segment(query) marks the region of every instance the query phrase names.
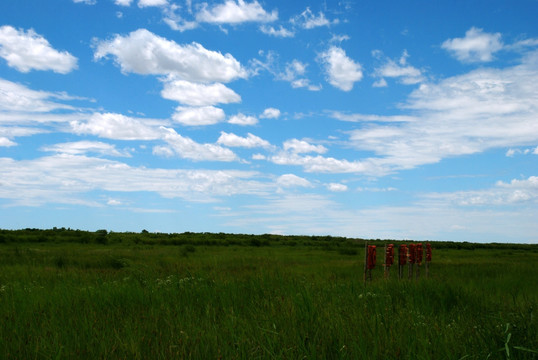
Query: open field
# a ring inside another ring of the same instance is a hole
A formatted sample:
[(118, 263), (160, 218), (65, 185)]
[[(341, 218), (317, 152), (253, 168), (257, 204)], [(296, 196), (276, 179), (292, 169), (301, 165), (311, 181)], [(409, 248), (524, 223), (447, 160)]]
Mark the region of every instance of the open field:
[(282, 359), (322, 358), (342, 359), (538, 359), (538, 245), (483, 245), (463, 243), (432, 243), (434, 249), (430, 278), (421, 277), (418, 281), (396, 279), (396, 265), (389, 280), (382, 279), (382, 255), (379, 251), (373, 283), (363, 284), (364, 242), (339, 238), (258, 236), (215, 234), (156, 234), (90, 233), (59, 229), (47, 231), (0, 231), (0, 358), (71, 359), (75, 358), (142, 359), (190, 358), (199, 359)]

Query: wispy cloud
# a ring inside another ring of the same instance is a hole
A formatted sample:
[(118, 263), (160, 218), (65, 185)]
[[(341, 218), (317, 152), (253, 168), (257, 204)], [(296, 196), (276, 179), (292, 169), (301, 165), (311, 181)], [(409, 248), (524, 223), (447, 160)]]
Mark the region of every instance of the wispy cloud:
[(398, 61), (388, 58), (384, 58), (383, 54), (377, 50), (373, 52), (374, 57), (383, 61), (383, 64), (374, 70), (374, 76), (378, 78), (378, 79), (374, 86), (380, 87), (387, 86), (386, 78), (391, 78), (398, 79), (402, 84), (409, 85), (413, 85), (425, 81), (426, 79), (422, 71), (408, 64), (407, 60), (410, 56), (405, 49)]

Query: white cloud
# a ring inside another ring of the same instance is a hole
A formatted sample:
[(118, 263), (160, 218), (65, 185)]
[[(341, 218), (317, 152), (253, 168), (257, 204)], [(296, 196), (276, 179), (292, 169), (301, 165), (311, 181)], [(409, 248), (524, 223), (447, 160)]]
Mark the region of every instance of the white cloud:
[(376, 81), (371, 85), (374, 87), (387, 87), (388, 85), (387, 81), (383, 78), (380, 79)]
[(138, 5), (138, 7), (142, 8), (145, 7), (160, 7), (165, 6), (169, 3), (168, 2), (167, 0), (139, 0)]
[(161, 132), (158, 128), (163, 122), (152, 120), (142, 119), (138, 119), (114, 113), (95, 113), (86, 121), (72, 121), (70, 124), (72, 131), (78, 134), (89, 134), (98, 136), (104, 138), (122, 140), (153, 140), (161, 138)]
[(329, 39), (329, 43), (334, 44), (339, 44), (343, 42), (343, 41), (347, 41), (350, 40), (350, 36), (346, 35), (341, 35), (333, 34), (330, 40)]
[(405, 115), (383, 116), (379, 115), (367, 114), (353, 113), (351, 114), (338, 111), (327, 111), (332, 118), (343, 121), (354, 122), (409, 122), (418, 120), (416, 117)]
[(163, 140), (167, 142), (171, 149), (180, 157), (196, 161), (222, 161), (229, 162), (238, 160), (238, 156), (229, 149), (215, 144), (200, 144), (187, 137), (184, 137), (179, 134), (173, 129), (163, 127), (162, 129), (164, 133)]
[(510, 149), (506, 152), (506, 156), (508, 157), (512, 157), (514, 156), (517, 151), (518, 153), (517, 149)]
[(488, 206), (493, 205), (497, 206), (508, 205), (519, 205), (527, 203), (538, 204), (538, 176), (530, 176), (529, 178), (521, 180), (515, 179), (508, 183), (500, 181), (496, 183), (494, 187), (488, 189), (471, 191), (463, 191), (448, 193), (428, 194), (424, 197), (430, 200), (447, 202), (454, 205), (463, 206)]
[(535, 220), (535, 214), (530, 207), (518, 207), (513, 211), (492, 210), (486, 211), (469, 207), (454, 207), (447, 203), (425, 202), (403, 206), (387, 206), (369, 207), (362, 209), (351, 209), (325, 196), (314, 194), (285, 194), (277, 197), (270, 197), (235, 211), (227, 224), (241, 228), (252, 228), (262, 232), (276, 232), (284, 234), (329, 234), (336, 236), (371, 238), (461, 240), (462, 233), (454, 233), (454, 224), (458, 228), (466, 228), (465, 237), (468, 241), (487, 242), (537, 242), (535, 234), (538, 233), (538, 224)]
[(261, 138), (250, 133), (247, 134), (247, 137), (241, 137), (235, 134), (231, 133), (222, 132), (217, 142), (219, 144), (230, 147), (237, 147), (256, 148), (254, 147), (272, 148), (271, 144), (267, 141)]
[(49, 92), (32, 90), (23, 85), (0, 78), (0, 110), (14, 112), (12, 111), (29, 112), (49, 112), (58, 109), (72, 109), (72, 107), (67, 105), (50, 101), (48, 99), (61, 97), (61, 94), (57, 94)]
[(327, 152), (327, 148), (321, 145), (313, 145), (303, 140), (293, 139), (284, 142), (283, 147), (285, 151), (290, 151), (295, 154), (304, 153), (308, 153), (313, 152), (321, 154)]
[(319, 91), (323, 88), (322, 87), (321, 85), (312, 85), (309, 79), (301, 78), (303, 79), (299, 79), (293, 80), (290, 85), (294, 88), (306, 88), (311, 91)]
[(538, 46), (538, 38), (530, 38), (521, 40), (509, 45), (504, 45), (504, 49), (509, 50), (513, 50), (518, 51), (525, 50), (528, 48), (532, 48)]
[(296, 79), (298, 77), (302, 76), (306, 73), (306, 69), (308, 65), (296, 59), (295, 59), (291, 62), (286, 64), (286, 69), (284, 73), (280, 74), (280, 77), (284, 80), (288, 81), (292, 81)]
[(386, 175), (388, 171), (381, 162), (374, 159), (367, 159), (363, 161), (352, 161), (336, 159), (332, 157), (315, 156), (300, 156), (299, 154), (282, 152), (278, 154), (271, 156), (268, 160), (276, 164), (283, 165), (291, 165), (302, 166), (305, 172), (330, 173), (359, 173), (380, 176)]
[(344, 192), (348, 190), (348, 186), (344, 184), (338, 183), (330, 183), (326, 185), (327, 189), (332, 192)]
[(311, 91), (317, 91), (321, 90), (321, 85), (312, 85), (310, 80), (304, 77), (308, 65), (296, 59), (286, 64), (285, 71), (280, 73), (276, 74), (277, 79), (286, 81), (290, 82), (293, 88), (306, 88)]
[(5, 137), (1, 137), (0, 135), (0, 147), (9, 147), (17, 145), (16, 143)]
[(194, 82), (228, 82), (240, 78), (247, 78), (247, 73), (233, 56), (229, 54), (223, 55), (219, 52), (207, 50), (201, 45), (197, 43), (182, 45), (158, 36), (145, 29), (139, 29), (126, 36), (117, 35), (111, 40), (98, 42), (94, 56), (96, 60), (104, 58), (111, 54), (124, 73), (132, 72), (140, 74), (167, 75), (173, 74), (181, 79)]
[(332, 46), (326, 51), (320, 54), (320, 58), (323, 64), (325, 65), (329, 83), (334, 86), (344, 91), (348, 91), (352, 90), (354, 83), (361, 80), (363, 76), (361, 69), (361, 65), (357, 63), (347, 56), (344, 50), (336, 46)]
[(258, 154), (253, 154), (252, 157), (253, 160), (265, 160), (268, 158), (265, 155), (257, 153)]
[(213, 125), (222, 121), (225, 119), (225, 114), (223, 110), (219, 108), (212, 106), (204, 106), (200, 107), (177, 107), (175, 113), (171, 116), (174, 121), (184, 125), (191, 126)]
[(258, 195), (265, 194), (270, 187), (253, 179), (259, 174), (250, 171), (216, 170), (153, 169), (144, 167), (132, 167), (123, 163), (106, 159), (64, 154), (57, 155), (30, 160), (17, 161), (9, 158), (0, 158), (0, 167), (2, 171), (0, 198), (8, 199), (19, 205), (33, 206), (48, 203), (82, 204), (92, 206), (103, 206), (90, 192), (94, 190), (110, 192), (152, 192), (166, 198), (180, 198), (190, 201), (214, 201), (219, 197), (241, 194)]
[(133, 0), (115, 0), (115, 4), (121, 6), (130, 6)]
[(398, 62), (388, 58), (385, 61), (383, 65), (375, 69), (374, 74), (376, 77), (381, 78), (374, 84), (374, 87), (383, 87), (388, 85), (384, 78), (395, 78), (399, 79), (401, 83), (408, 85), (416, 84), (424, 81), (425, 77), (423, 76), (422, 71), (406, 63), (409, 56), (405, 49)]
[(180, 6), (173, 3), (163, 9), (163, 16), (164, 14), (163, 21), (173, 30), (183, 32), (183, 31), (195, 29), (199, 24), (195, 21), (187, 21), (179, 14), (179, 10), (181, 10)]
[(258, 123), (258, 119), (257, 118), (253, 116), (249, 116), (241, 113), (238, 113), (238, 114), (231, 117), (228, 121), (228, 123), (245, 126), (254, 125)]
[(517, 154), (527, 155), (530, 154), (538, 154), (538, 147), (537, 147), (533, 149), (532, 148), (518, 149), (520, 148), (512, 149), (513, 148), (508, 149), (505, 155), (508, 157), (513, 157)]
[(84, 3), (88, 5), (92, 5), (96, 4), (97, 1), (95, 0), (73, 0), (75, 4), (76, 3)]
[(278, 29), (275, 29), (275, 27), (267, 25), (264, 25), (260, 26), (260, 31), (265, 34), (272, 36), (284, 38), (292, 37), (296, 36), (294, 32), (285, 28), (281, 25), (280, 25)]
[(161, 93), (162, 97), (167, 99), (174, 100), (186, 105), (195, 106), (202, 106), (215, 105), (221, 103), (236, 103), (241, 101), (241, 97), (231, 89), (220, 83), (205, 84), (195, 83), (170, 77), (164, 80), (164, 88)]
[(196, 15), (196, 19), (200, 22), (204, 22), (220, 24), (236, 24), (246, 22), (271, 22), (278, 19), (278, 14), (276, 10), (274, 10), (270, 13), (266, 12), (260, 4), (255, 0), (251, 3), (247, 3), (243, 0), (227, 0), (223, 3), (210, 7), (207, 3), (203, 3), (202, 7)]
[(279, 109), (273, 108), (266, 108), (263, 113), (264, 114), (260, 115), (260, 118), (270, 119), (274, 119), (279, 118), (281, 113)]
[(317, 27), (328, 26), (332, 24), (337, 24), (339, 21), (336, 19), (332, 22), (325, 17), (324, 13), (320, 11), (317, 16), (311, 11), (308, 6), (303, 12), (290, 20), (294, 24), (296, 24), (301, 27), (305, 29), (312, 29)]
[(393, 187), (382, 188), (372, 187), (361, 187), (357, 188), (357, 191), (362, 192), (385, 192), (396, 191), (397, 189)]
[(444, 41), (441, 47), (449, 52), (461, 62), (488, 62), (493, 60), (493, 54), (503, 48), (503, 44), (501, 40), (501, 34), (499, 33), (492, 34), (483, 32), (483, 29), (473, 27), (467, 31), (464, 38), (455, 38)]
[(93, 141), (78, 141), (76, 142), (70, 142), (57, 144), (49, 146), (46, 146), (42, 148), (43, 151), (59, 153), (59, 154), (78, 155), (84, 155), (88, 153), (94, 153), (102, 155), (114, 156), (119, 157), (131, 157), (130, 153), (126, 151), (118, 151), (114, 145), (101, 142)]
[[(35, 127), (29, 127), (13, 126), (1, 127), (0, 125), (0, 137), (8, 139), (15, 137), (28, 136), (32, 136), (32, 135), (45, 133), (48, 131), (46, 130)], [(15, 123), (19, 124), (19, 121), (15, 121)]]
[(107, 201), (107, 205), (114, 206), (118, 206), (123, 205), (122, 201), (115, 199), (110, 199)]
[(14, 68), (21, 72), (27, 73), (32, 70), (51, 70), (58, 73), (65, 74), (77, 69), (77, 58), (66, 51), (61, 52), (54, 49), (47, 40), (32, 29), (25, 32), (23, 29), (19, 30), (7, 25), (0, 27), (0, 57), (4, 58), (9, 66)]
[(311, 182), (304, 178), (297, 176), (293, 174), (284, 174), (277, 178), (276, 182), (279, 186), (284, 187), (311, 187), (313, 186)]
[(411, 94), (404, 107), (414, 112), (413, 116), (416, 120), (402, 123), (397, 125), (385, 124), (367, 126), (350, 132), (351, 142), (357, 149), (371, 151), (381, 157), (374, 160), (383, 165), (385, 169), (409, 169), (420, 165), (439, 162), (442, 158), (478, 153), (493, 148), (505, 148), (535, 144), (538, 142), (538, 90), (535, 85), (538, 81), (538, 52), (534, 52), (525, 57), (522, 64), (500, 70), (483, 68), (463, 75), (448, 78), (436, 83), (423, 84)]
[[(258, 202), (254, 205), (245, 206), (244, 211), (236, 214), (235, 218), (231, 224), (241, 228), (254, 226), (267, 232), (290, 234), (334, 234), (334, 228), (339, 230), (348, 226), (339, 226), (347, 223), (350, 219), (349, 212), (339, 210), (339, 205), (323, 196), (315, 194), (297, 194), (285, 193), (285, 194), (269, 199), (265, 203)], [(357, 230), (356, 221), (352, 221), (355, 235)]]

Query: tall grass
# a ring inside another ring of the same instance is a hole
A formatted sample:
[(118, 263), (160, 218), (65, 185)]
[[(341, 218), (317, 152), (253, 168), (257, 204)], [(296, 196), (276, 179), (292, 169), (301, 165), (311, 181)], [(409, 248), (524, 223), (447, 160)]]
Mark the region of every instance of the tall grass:
[(364, 284), (362, 280), (362, 250), (355, 255), (304, 246), (196, 246), (187, 250), (185, 246), (68, 244), (6, 244), (0, 246), (0, 358), (55, 358), (158, 359), (181, 358), (208, 359), (294, 359), (298, 358), (347, 359), (534, 359), (538, 356), (538, 327), (536, 316), (538, 293), (536, 278), (538, 254), (498, 250), (440, 250), (434, 253), (430, 279), (400, 280), (395, 278), (383, 279), (381, 267), (374, 269), (374, 281)]

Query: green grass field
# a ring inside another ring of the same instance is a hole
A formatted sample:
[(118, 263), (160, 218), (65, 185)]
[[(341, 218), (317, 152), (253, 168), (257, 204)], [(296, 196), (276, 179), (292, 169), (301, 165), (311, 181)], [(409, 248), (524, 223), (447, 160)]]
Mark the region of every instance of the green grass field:
[(0, 230), (0, 359), (184, 359), (538, 359), (538, 246), (480, 246), (471, 244), (435, 243), (429, 279), (424, 278), (424, 268), (418, 280), (397, 280), (397, 266), (391, 270), (391, 277), (384, 280), (380, 251), (372, 282), (363, 283), (364, 247), (363, 241), (335, 238), (252, 236), (209, 234), (157, 235), (34, 230), (16, 232)]

